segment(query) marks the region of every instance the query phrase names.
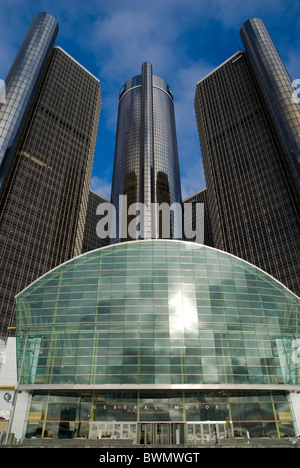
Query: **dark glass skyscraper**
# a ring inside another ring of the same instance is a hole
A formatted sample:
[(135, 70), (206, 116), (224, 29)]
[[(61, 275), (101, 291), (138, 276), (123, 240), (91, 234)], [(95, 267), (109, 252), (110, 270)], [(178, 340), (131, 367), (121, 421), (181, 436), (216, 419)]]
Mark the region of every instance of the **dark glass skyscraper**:
[[(111, 200), (117, 210), (117, 240), (129, 240), (127, 231), (128, 223), (132, 217), (121, 218), (122, 211), (119, 207), (119, 195), (126, 195), (128, 206), (138, 202), (144, 204), (147, 209), (145, 224), (149, 238), (160, 238), (163, 234), (159, 220), (159, 215), (151, 216), (151, 204), (155, 203), (159, 204), (166, 203), (170, 205), (181, 202), (181, 193), (173, 96), (169, 85), (161, 78), (152, 74), (152, 67), (150, 63), (143, 63), (142, 68), (142, 74), (129, 79), (122, 88), (120, 93), (112, 188)], [(171, 216), (170, 231), (170, 238), (181, 237), (180, 221)], [(123, 235), (118, 236), (122, 230)]]
[[(209, 246), (213, 246), (213, 242), (211, 230), (210, 218), (207, 199), (207, 190), (208, 189), (204, 188), (183, 200), (183, 210), (184, 216), (183, 220), (184, 228), (184, 240), (189, 241), (197, 241), (197, 237), (193, 235), (197, 228), (197, 224), (200, 220), (200, 226), (202, 227), (203, 231), (200, 236), (200, 243)], [(196, 207), (197, 204), (203, 204), (203, 220), (197, 218)], [(189, 209), (186, 213), (185, 210), (187, 205), (190, 205)]]
[(96, 215), (97, 207), (103, 203), (109, 203), (109, 201), (92, 190), (90, 190), (88, 201), (85, 223), (84, 233), (82, 247), (82, 253), (84, 253), (109, 244), (108, 239), (106, 238), (102, 238), (97, 235), (97, 226), (98, 218)]
[[(197, 84), (195, 103), (197, 121), (207, 187), (207, 199), (212, 228), (213, 246), (231, 253), (259, 267), (279, 280), (297, 294), (300, 295), (300, 229), (299, 204), (293, 171), (281, 133), (289, 133), (283, 128), (279, 128), (280, 112), (274, 105), (271, 110), (266, 89), (260, 85), (263, 79), (271, 95), (271, 84), (281, 80), (281, 75), (275, 76), (278, 70), (274, 63), (275, 57), (270, 54), (268, 69), (261, 67), (259, 72), (254, 67), (247, 52), (239, 51)], [(287, 109), (292, 99), (292, 86), (290, 86), (290, 96), (285, 99)], [(256, 39), (248, 37), (248, 48)], [(297, 115), (289, 111), (292, 120), (297, 119)], [(258, 50), (269, 47), (266, 41)]]
[(14, 143), (11, 159), (7, 169), (0, 193), (0, 335), (5, 333), (6, 328), (15, 324), (15, 296), (19, 291), (52, 268), (82, 252), (86, 215), (90, 190), (90, 183), (101, 102), (100, 81), (59, 47), (53, 47), (47, 58), (17, 139)]
[(291, 84), (291, 79), (285, 66), (275, 46), (263, 21), (258, 18), (252, 18), (244, 23), (241, 29), (241, 38), (246, 51), (254, 68), (256, 76), (262, 89), (283, 144), (287, 158), (284, 158), (290, 165), (295, 182), (296, 191), (299, 197), (300, 183), (300, 105), (292, 99), (294, 89)]
[[(10, 70), (5, 81), (6, 91), (5, 103), (0, 104), (0, 168), (2, 172), (7, 165), (7, 160), (10, 149), (14, 143), (29, 104), (38, 79), (47, 56), (54, 44), (58, 31), (58, 25), (56, 19), (51, 15), (47, 13), (38, 13), (34, 18)], [(3, 163), (1, 168), (1, 161)]]

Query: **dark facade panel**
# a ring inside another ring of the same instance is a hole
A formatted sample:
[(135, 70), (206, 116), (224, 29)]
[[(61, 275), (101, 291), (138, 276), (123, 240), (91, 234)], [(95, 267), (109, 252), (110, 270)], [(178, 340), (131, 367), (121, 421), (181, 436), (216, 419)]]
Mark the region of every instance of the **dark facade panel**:
[(96, 212), (98, 206), (102, 203), (109, 203), (109, 201), (95, 192), (90, 190), (87, 209), (85, 224), (84, 234), (82, 248), (82, 253), (84, 253), (98, 248), (109, 244), (109, 238), (102, 238), (97, 235), (97, 224), (100, 219)]
[[(204, 235), (203, 244), (209, 246), (213, 247), (213, 240), (211, 227), (211, 223), (208, 205), (207, 196), (207, 189), (205, 188), (183, 200), (183, 218), (184, 236), (184, 240), (191, 241), (196, 241), (196, 235), (194, 240), (194, 238), (190, 237), (190, 233), (195, 232), (197, 228), (197, 223), (201, 222), (200, 215), (197, 219), (196, 206), (198, 204), (204, 204), (204, 223), (202, 227), (200, 225), (200, 229), (204, 229)], [(186, 208), (187, 204), (191, 204), (188, 210)]]

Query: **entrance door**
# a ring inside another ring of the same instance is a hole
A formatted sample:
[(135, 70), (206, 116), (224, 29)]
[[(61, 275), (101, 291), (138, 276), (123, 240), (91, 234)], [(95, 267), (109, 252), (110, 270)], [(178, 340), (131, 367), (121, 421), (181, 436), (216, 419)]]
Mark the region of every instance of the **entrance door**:
[(182, 445), (186, 443), (191, 444), (215, 442), (218, 439), (226, 437), (226, 432), (225, 421), (211, 422), (180, 423), (172, 422), (153, 423), (117, 422), (99, 422), (95, 421), (90, 423), (89, 439), (102, 439), (106, 438), (113, 439), (130, 439), (139, 444), (172, 445)]
[(184, 444), (184, 423), (138, 423), (138, 443), (143, 444), (168, 445)]

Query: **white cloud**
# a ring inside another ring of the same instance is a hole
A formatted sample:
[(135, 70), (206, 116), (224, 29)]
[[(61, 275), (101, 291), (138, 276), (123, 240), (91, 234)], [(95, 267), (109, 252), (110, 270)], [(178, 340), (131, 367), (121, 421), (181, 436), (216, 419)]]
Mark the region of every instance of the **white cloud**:
[(98, 51), (100, 75), (113, 82), (118, 82), (119, 88), (129, 78), (135, 74), (139, 74), (143, 62), (148, 61), (152, 63), (154, 70), (158, 71), (167, 70), (172, 64), (173, 58), (172, 47), (172, 43), (177, 37), (176, 25), (163, 18), (156, 16), (155, 11), (151, 10), (130, 10), (125, 8), (114, 12), (107, 17), (98, 19), (95, 23), (90, 38), (90, 44), (93, 49)]
[(110, 200), (111, 192), (111, 182), (104, 178), (101, 178), (97, 176), (93, 176), (92, 175), (90, 188), (95, 192), (104, 197)]

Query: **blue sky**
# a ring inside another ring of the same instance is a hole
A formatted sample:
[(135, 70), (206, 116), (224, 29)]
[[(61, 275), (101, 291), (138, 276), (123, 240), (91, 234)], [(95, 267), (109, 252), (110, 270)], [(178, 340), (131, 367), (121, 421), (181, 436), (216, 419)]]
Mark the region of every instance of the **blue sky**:
[(288, 0), (209, 0), (91, 0), (87, 1), (55, 0), (1, 0), (0, 9), (0, 78), (5, 78), (30, 24), (35, 14), (40, 11), (46, 11), (55, 16), (59, 24), (59, 34), (55, 42), (101, 80), (102, 104), (91, 186), (93, 190), (109, 198), (112, 174), (119, 90), (128, 78), (140, 73), (142, 63), (148, 61), (152, 63), (153, 73), (162, 77), (168, 82), (174, 92), (176, 124), (183, 198), (205, 187), (205, 180), (202, 165), (201, 154), (194, 109), (194, 97), (197, 82), (242, 47), (239, 33), (241, 25), (248, 19), (255, 16), (263, 19), (287, 67), (292, 79), (300, 78), (299, 52), (300, 40), (300, 2)]

